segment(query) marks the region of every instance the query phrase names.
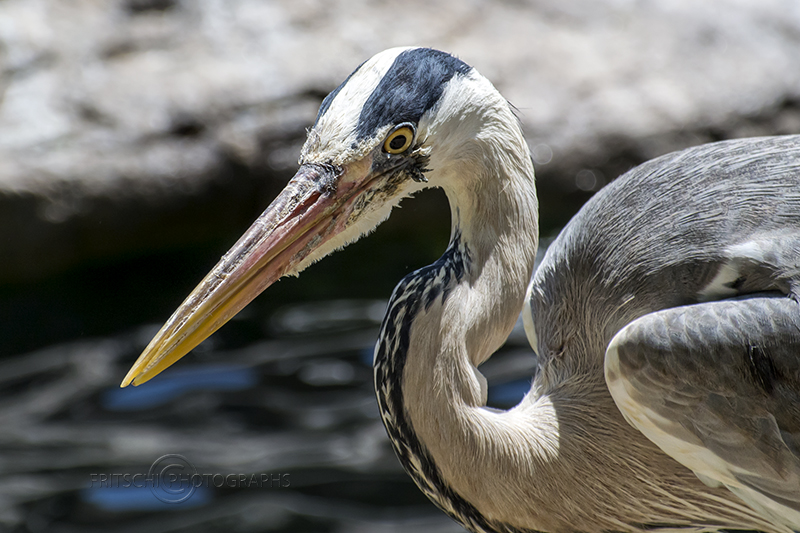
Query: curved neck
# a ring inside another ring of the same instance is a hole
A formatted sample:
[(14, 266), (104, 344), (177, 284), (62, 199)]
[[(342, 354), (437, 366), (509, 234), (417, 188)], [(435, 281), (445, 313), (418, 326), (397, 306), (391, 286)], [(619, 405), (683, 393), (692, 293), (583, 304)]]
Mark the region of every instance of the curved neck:
[[(506, 340), (522, 308), (535, 257), (537, 241), (536, 200), (531, 162), (520, 134), (513, 149), (508, 146), (481, 145), (483, 160), (489, 163), (470, 173), (467, 165), (455, 168), (444, 186), (451, 203), (453, 226), (450, 246), (440, 260), (406, 277), (396, 288), (387, 311), (376, 352), (376, 387), (382, 418), (401, 462), (420, 488), (446, 512), (474, 531), (499, 529), (496, 524), (511, 525), (516, 498), (508, 498), (507, 487), (517, 485), (497, 475), (503, 465), (518, 463), (525, 466), (512, 475), (530, 476), (531, 455), (543, 461), (557, 445), (548, 441), (548, 435), (556, 435), (553, 414), (531, 418), (529, 408), (522, 417), (516, 410), (500, 413), (486, 409), (486, 381), (476, 368)], [(519, 524), (534, 524), (528, 516), (519, 516)], [(549, 409), (545, 400), (540, 400), (543, 413)]]

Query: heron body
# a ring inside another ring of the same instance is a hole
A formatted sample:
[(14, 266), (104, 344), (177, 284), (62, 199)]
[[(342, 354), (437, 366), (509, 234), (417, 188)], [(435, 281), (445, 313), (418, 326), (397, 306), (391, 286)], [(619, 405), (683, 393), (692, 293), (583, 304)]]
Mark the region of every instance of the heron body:
[[(659, 158), (630, 171), (593, 197), (550, 247), (534, 275), (538, 230), (534, 175), (527, 146), (510, 106), (486, 79), (460, 60), (429, 48), (389, 49), (365, 62), (324, 100), (301, 155), (301, 168), (282, 193), (180, 307), (146, 349), (122, 384), (141, 384), (180, 358), (282, 275), (294, 274), (377, 226), (401, 199), (426, 187), (443, 187), (451, 204), (452, 240), (440, 260), (403, 278), (390, 300), (375, 351), (375, 382), (380, 413), (401, 463), (425, 495), (472, 532), (587, 531), (708, 531), (738, 529), (789, 532), (800, 528), (800, 313), (798, 306), (800, 231), (800, 137), (753, 139), (708, 145)], [(540, 366), (527, 396), (513, 410), (497, 411), (486, 407), (487, 385), (478, 368), (504, 341), (524, 306), (523, 319)]]

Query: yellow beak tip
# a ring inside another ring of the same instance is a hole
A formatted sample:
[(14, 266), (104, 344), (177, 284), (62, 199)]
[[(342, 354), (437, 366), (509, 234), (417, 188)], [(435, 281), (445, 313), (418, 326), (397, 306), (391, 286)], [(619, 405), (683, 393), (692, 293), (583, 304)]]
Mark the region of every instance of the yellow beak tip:
[(120, 384), (120, 388), (125, 388), (130, 385), (137, 386), (148, 379), (142, 379), (143, 377), (140, 371), (138, 369), (136, 364), (134, 367), (130, 369), (128, 373)]

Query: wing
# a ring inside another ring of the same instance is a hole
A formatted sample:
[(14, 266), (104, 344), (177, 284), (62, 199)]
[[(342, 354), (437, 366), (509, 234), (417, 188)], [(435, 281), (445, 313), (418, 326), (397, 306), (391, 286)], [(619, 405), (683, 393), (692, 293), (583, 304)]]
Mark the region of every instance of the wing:
[(606, 381), (617, 405), (629, 422), (669, 455), (692, 470), (707, 484), (725, 485), (751, 506), (773, 521), (800, 530), (800, 303), (788, 297), (761, 295), (673, 308), (646, 315), (630, 323), (612, 339), (605, 356)]

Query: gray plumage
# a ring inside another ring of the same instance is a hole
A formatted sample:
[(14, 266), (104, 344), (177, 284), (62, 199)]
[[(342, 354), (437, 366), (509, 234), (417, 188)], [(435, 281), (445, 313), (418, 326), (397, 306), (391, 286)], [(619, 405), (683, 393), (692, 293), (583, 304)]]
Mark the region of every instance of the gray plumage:
[[(537, 381), (541, 391), (562, 387), (581, 377), (594, 383), (580, 388), (606, 390), (606, 386), (625, 381), (615, 396), (626, 417), (641, 430), (648, 424), (659, 424), (662, 432), (707, 449), (744, 471), (737, 473), (739, 482), (800, 513), (800, 456), (797, 443), (800, 436), (800, 308), (797, 304), (800, 256), (800, 136), (718, 142), (665, 156), (636, 167), (594, 196), (552, 244), (534, 278), (530, 303), (536, 328), (541, 369)], [(611, 343), (621, 362), (609, 373), (606, 349)], [(796, 529), (798, 523), (775, 517), (761, 505), (758, 511)], [(649, 461), (654, 469), (669, 458), (655, 454)], [(648, 445), (635, 435), (623, 448)], [(655, 431), (645, 433), (661, 446), (664, 436)], [(713, 492), (705, 487), (687, 485), (691, 493)], [(735, 485), (728, 486), (747, 501), (753, 499)], [(651, 410), (664, 419), (648, 416)], [(760, 297), (739, 299), (740, 294)], [(624, 448), (610, 453), (624, 455)]]
[[(725, 485), (768, 515), (776, 514), (749, 493), (753, 492), (790, 509), (800, 509), (800, 357), (800, 307), (796, 301), (781, 295), (757, 295), (670, 309), (646, 315), (627, 326), (615, 346), (621, 376), (608, 375), (610, 383), (624, 378), (628, 387), (627, 397), (636, 405), (632, 418), (645, 409), (655, 413), (646, 421), (657, 426), (657, 430), (685, 443), (684, 455), (691, 455), (694, 447), (704, 449), (718, 458), (723, 468), (712, 465), (696, 465), (712, 472), (704, 478), (710, 481), (725, 475), (731, 478)], [(702, 456), (686, 457), (699, 462)], [(680, 453), (681, 443), (677, 443), (676, 453)]]

